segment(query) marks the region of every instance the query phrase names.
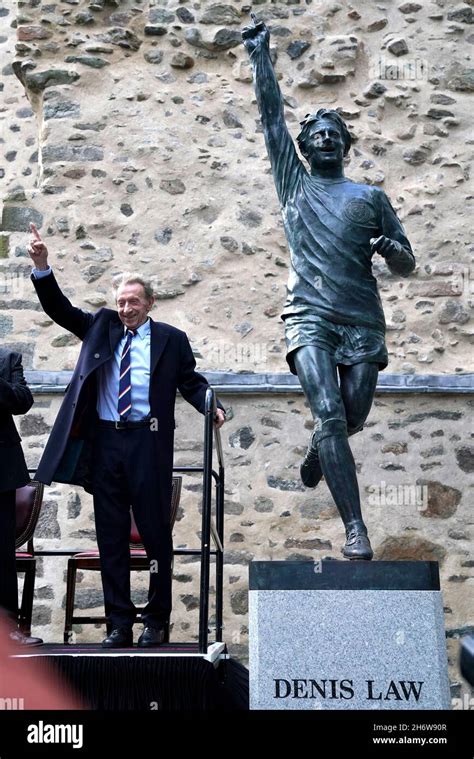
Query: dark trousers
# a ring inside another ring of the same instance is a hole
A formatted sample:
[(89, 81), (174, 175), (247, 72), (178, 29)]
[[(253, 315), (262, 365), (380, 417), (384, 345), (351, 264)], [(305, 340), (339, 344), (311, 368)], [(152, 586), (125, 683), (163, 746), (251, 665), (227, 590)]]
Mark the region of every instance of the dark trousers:
[(0, 492), (0, 607), (12, 621), (17, 622), (18, 612), (18, 589), (15, 552), (16, 522), (16, 490)]
[(173, 548), (170, 521), (170, 506), (164, 515), (158, 504), (158, 468), (153, 445), (153, 432), (148, 427), (129, 430), (120, 430), (98, 427), (94, 449), (93, 491), (96, 531), (101, 563), (101, 571), (106, 615), (111, 627), (130, 627), (135, 621), (136, 609), (130, 598), (130, 506), (150, 563), (150, 577), (148, 601), (143, 613), (144, 624), (153, 627), (159, 627), (168, 621), (171, 610), (171, 589)]

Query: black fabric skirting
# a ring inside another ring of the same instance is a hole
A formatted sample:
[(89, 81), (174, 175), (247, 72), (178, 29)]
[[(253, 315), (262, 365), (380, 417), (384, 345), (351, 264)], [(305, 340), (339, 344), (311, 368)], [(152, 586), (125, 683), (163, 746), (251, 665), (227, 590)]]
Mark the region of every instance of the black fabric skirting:
[(247, 710), (249, 705), (248, 688), (248, 670), (236, 660), (224, 660), (216, 669), (213, 664), (199, 657), (104, 656), (94, 657), (66, 655), (42, 658), (53, 670), (57, 672), (85, 707), (93, 710), (160, 711), (220, 711)]

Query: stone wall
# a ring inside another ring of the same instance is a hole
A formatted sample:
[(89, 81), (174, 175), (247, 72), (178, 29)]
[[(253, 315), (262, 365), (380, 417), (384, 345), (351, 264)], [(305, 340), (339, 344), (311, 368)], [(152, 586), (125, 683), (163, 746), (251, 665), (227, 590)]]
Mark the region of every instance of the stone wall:
[[(1, 332), (22, 343), (36, 368), (69, 368), (75, 362), (76, 346), (39, 313), (28, 281), (25, 245), (28, 220), (35, 219), (48, 243), (59, 279), (80, 306), (94, 308), (110, 302), (110, 275), (127, 267), (154, 275), (160, 300), (155, 315), (188, 331), (204, 368), (285, 371), (282, 327), (278, 317), (283, 305), (288, 267), (285, 239), (257, 113), (246, 52), (240, 42), (240, 28), (249, 21), (248, 7), (237, 3), (200, 3), (66, 0), (56, 3), (3, 0), (1, 48), (4, 80), (2, 117), (6, 150), (2, 164), (6, 191), (0, 251), (1, 273), (14, 294), (0, 303), (9, 313), (2, 317)], [(403, 220), (417, 256), (417, 273), (406, 281), (390, 275), (381, 259), (375, 264), (386, 311), (392, 371), (469, 372), (472, 301), (469, 165), (472, 149), (469, 108), (474, 76), (468, 52), (473, 41), (471, 5), (447, 2), (288, 2), (256, 2), (254, 8), (272, 29), (272, 43), (291, 130), (296, 136), (300, 118), (318, 106), (339, 106), (356, 138), (347, 169), (349, 177), (385, 187)]]
[[(376, 559), (436, 560), (440, 565), (453, 684), (459, 681), (457, 665), (458, 637), (474, 627), (474, 611), (471, 501), (474, 464), (470, 419), (474, 401), (461, 397), (378, 395), (364, 432), (350, 439), (358, 469), (363, 508), (369, 525)], [(226, 539), (224, 586), (224, 637), (234, 655), (247, 656), (247, 619), (248, 561), (257, 560), (339, 558), (343, 539), (343, 527), (324, 481), (315, 491), (305, 490), (299, 479), (299, 466), (313, 422), (301, 394), (290, 393), (271, 397), (221, 395), (230, 417), (223, 430), (226, 483), (225, 493)], [(86, 493), (64, 485), (46, 488), (44, 505), (37, 531), (37, 547), (41, 549), (93, 547), (95, 539), (91, 499)], [(66, 557), (45, 557), (41, 562), (35, 609), (35, 629), (51, 641), (61, 639), (64, 622)], [(196, 638), (198, 629), (199, 567), (197, 559), (176, 558), (174, 573), (173, 639), (185, 641)], [(185, 475), (174, 539), (175, 547), (199, 548), (202, 487), (200, 475)], [(20, 429), (29, 465), (34, 468), (62, 397), (41, 395), (30, 413), (21, 422)], [(178, 401), (175, 466), (202, 465), (203, 419), (182, 400)], [(103, 604), (99, 578), (80, 572), (76, 596), (79, 608), (97, 610)], [(84, 627), (77, 640), (100, 640), (104, 630)], [(133, 584), (139, 601), (144, 601), (146, 578), (136, 575)]]
[[(285, 239), (256, 108), (247, 56), (239, 40), (250, 7), (234, 2), (156, 2), (3, 0), (1, 4), (2, 105), (0, 111), (4, 149), (0, 172), (5, 190), (0, 240), (0, 337), (23, 352), (25, 365), (42, 371), (74, 368), (79, 344), (42, 314), (28, 278), (27, 223), (35, 221), (48, 244), (58, 280), (75, 304), (89, 309), (111, 304), (110, 276), (126, 268), (153, 275), (159, 300), (152, 315), (188, 332), (201, 370), (285, 372), (283, 328), (278, 316), (283, 306), (288, 268)], [(417, 271), (407, 280), (398, 280), (379, 261), (375, 264), (388, 324), (389, 372), (472, 373), (472, 267), (470, 162), (472, 153), (470, 101), (474, 78), (469, 46), (474, 40), (472, 2), (337, 2), (254, 2), (254, 9), (272, 28), (272, 47), (292, 134), (306, 113), (321, 106), (340, 107), (355, 139), (346, 170), (351, 178), (384, 187), (401, 216), (417, 258)], [(470, 503), (473, 463), (469, 397), (378, 396), (366, 430), (351, 440), (360, 472), (361, 491), (377, 558), (435, 558), (441, 565), (453, 682), (458, 681), (456, 636), (474, 626)], [(302, 490), (298, 477), (299, 462), (309, 437), (310, 416), (300, 395), (224, 397), (234, 413), (224, 430), (227, 476), (226, 501), (225, 636), (236, 655), (246, 656), (247, 563), (251, 559), (339, 556), (343, 530), (324, 483), (314, 493)], [(83, 493), (62, 486), (47, 488), (37, 539), (39, 547), (92, 546), (94, 531), (90, 499)], [(49, 640), (60, 640), (63, 626), (66, 559), (44, 558), (37, 583), (35, 629)], [(196, 636), (197, 562), (176, 560), (174, 636), (182, 641)], [(37, 395), (35, 406), (20, 424), (29, 465), (35, 467), (60, 403), (60, 396)], [(186, 478), (175, 538), (176, 545), (195, 545), (199, 531), (200, 480)], [(201, 419), (179, 402), (176, 463), (198, 462), (202, 438)], [(81, 576), (77, 596), (83, 608), (101, 605), (99, 582)], [(101, 630), (83, 630), (81, 640), (100, 640)], [(138, 592), (144, 595), (144, 578), (136, 578)]]

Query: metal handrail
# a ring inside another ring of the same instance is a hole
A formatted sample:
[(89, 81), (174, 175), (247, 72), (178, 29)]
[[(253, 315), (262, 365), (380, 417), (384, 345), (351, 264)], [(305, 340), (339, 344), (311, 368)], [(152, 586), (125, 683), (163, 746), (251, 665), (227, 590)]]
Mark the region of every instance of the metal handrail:
[[(203, 466), (183, 466), (173, 467), (173, 472), (203, 472), (203, 480), (201, 549), (174, 549), (174, 555), (201, 555), (200, 590), (199, 623), (199, 653), (207, 653), (208, 642), (210, 558), (215, 555), (216, 571), (216, 642), (222, 641), (223, 621), (224, 508), (224, 469), (222, 444), (220, 432), (214, 425), (217, 408), (216, 395), (214, 389), (210, 387), (206, 390), (204, 418), (204, 445)], [(69, 555), (80, 551), (76, 550), (64, 549), (34, 551), (38, 555)], [(216, 499), (216, 521), (214, 526), (211, 509), (213, 479), (215, 483)], [(213, 467), (213, 442), (215, 442), (218, 466), (217, 473)], [(211, 534), (216, 548), (211, 550)], [(32, 474), (36, 470), (28, 470)]]
[[(203, 476), (201, 547), (200, 605), (199, 614), (199, 653), (207, 653), (208, 639), (210, 562), (211, 550), (210, 546), (211, 532), (215, 538), (216, 550), (216, 641), (222, 641), (223, 615), (223, 572), (224, 514), (223, 502), (224, 488), (224, 472), (222, 447), (219, 430), (214, 426), (217, 408), (215, 391), (210, 386), (206, 392), (205, 402)], [(216, 526), (212, 524), (211, 506), (212, 484), (213, 477), (216, 481)], [(217, 475), (212, 467), (213, 449), (213, 442), (215, 438), (219, 470)]]

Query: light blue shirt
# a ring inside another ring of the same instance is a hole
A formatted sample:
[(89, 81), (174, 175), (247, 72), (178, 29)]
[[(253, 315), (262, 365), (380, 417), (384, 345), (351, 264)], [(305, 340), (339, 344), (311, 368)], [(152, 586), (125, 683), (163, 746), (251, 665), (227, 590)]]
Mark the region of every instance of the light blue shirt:
[[(150, 383), (151, 349), (151, 333), (150, 318), (145, 323), (139, 327), (131, 342), (131, 379), (132, 409), (126, 420), (130, 421), (138, 421), (150, 415), (149, 391)], [(121, 357), (126, 340), (126, 329), (124, 326), (124, 333), (111, 359), (101, 366), (98, 371), (98, 394), (97, 409), (100, 420), (120, 421), (120, 417), (117, 411)]]
[[(137, 333), (133, 338), (131, 344), (131, 374), (132, 396), (132, 409), (126, 420), (130, 421), (138, 421), (151, 414), (149, 399), (151, 357), (151, 333), (150, 318), (138, 328)], [(126, 329), (124, 325), (124, 333), (111, 359), (101, 366), (98, 371), (98, 392), (97, 409), (100, 420), (119, 421), (120, 417), (117, 410), (121, 356), (126, 340)], [(50, 266), (46, 271), (38, 270), (34, 268), (32, 272), (33, 276), (38, 279), (49, 275), (52, 271)]]
[(50, 274), (51, 274), (52, 270), (50, 266), (45, 270), (39, 270), (35, 268), (32, 269), (32, 273), (34, 278), (36, 279), (40, 279)]

